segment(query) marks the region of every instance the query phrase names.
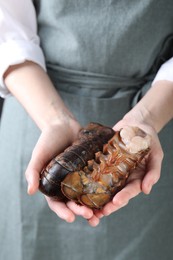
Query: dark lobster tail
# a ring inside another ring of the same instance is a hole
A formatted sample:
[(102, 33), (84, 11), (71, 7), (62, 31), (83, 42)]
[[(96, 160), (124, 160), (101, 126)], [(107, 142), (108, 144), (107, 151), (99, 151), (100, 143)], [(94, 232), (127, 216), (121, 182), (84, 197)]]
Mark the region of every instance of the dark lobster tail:
[(39, 188), (41, 192), (48, 196), (53, 197), (58, 200), (65, 200), (65, 197), (61, 191), (61, 183), (66, 176), (74, 171), (78, 171), (82, 169), (86, 166), (88, 161), (94, 158), (95, 153), (103, 149), (103, 145), (108, 142), (109, 139), (113, 136), (115, 132), (112, 128), (103, 126), (99, 124), (94, 123), (90, 123), (87, 127), (82, 129), (79, 133), (79, 139), (77, 140), (62, 153), (57, 156), (53, 159), (51, 161), (47, 166), (41, 173), (40, 184)]

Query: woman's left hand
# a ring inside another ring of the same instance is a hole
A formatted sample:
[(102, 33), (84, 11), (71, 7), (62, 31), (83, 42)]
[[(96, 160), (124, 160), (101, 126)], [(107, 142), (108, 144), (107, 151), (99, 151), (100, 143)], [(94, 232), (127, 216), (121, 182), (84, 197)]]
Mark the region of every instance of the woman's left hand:
[[(107, 216), (123, 207), (128, 204), (129, 201), (143, 191), (146, 195), (150, 193), (153, 186), (159, 179), (160, 177), (162, 161), (163, 157), (163, 153), (158, 136), (155, 130), (150, 126), (146, 124), (138, 124), (140, 125), (134, 124), (138, 127), (142, 129), (150, 135), (152, 140), (151, 145), (151, 149), (149, 155), (141, 165), (132, 172), (130, 176), (127, 181), (127, 185), (119, 192), (114, 196), (113, 200), (105, 205), (102, 210), (96, 210), (95, 215), (100, 218), (104, 216)], [(126, 125), (134, 125), (125, 120), (122, 120), (113, 127), (116, 130), (122, 129), (121, 128)]]

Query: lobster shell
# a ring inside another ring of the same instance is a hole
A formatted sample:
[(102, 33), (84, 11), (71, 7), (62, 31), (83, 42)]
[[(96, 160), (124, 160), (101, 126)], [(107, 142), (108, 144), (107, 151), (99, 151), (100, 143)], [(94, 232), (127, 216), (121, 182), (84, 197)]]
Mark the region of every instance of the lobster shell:
[(42, 172), (40, 178), (40, 183), (39, 188), (41, 192), (48, 196), (52, 197), (57, 200), (64, 200), (68, 199), (64, 195), (61, 190), (61, 183), (67, 175), (75, 171), (79, 171), (86, 166), (88, 161), (94, 158), (95, 153), (103, 149), (103, 145), (107, 143), (110, 138), (115, 134), (114, 130), (112, 128), (96, 123), (89, 123), (86, 127), (81, 129), (77, 140), (62, 153), (53, 158), (50, 162)]
[[(132, 127), (128, 127), (115, 133), (113, 129), (96, 123), (92, 123), (80, 131), (79, 139), (75, 142), (62, 153), (53, 159), (43, 171), (41, 175), (40, 186), (40, 190), (45, 194), (59, 200), (72, 200), (80, 204), (85, 205), (91, 208), (99, 209), (103, 207), (106, 203), (110, 201), (114, 195), (124, 187), (131, 171), (137, 167), (137, 166), (148, 153), (150, 144), (150, 137), (144, 132), (138, 128)], [(129, 139), (125, 137), (130, 134)], [(135, 144), (130, 140), (135, 140)], [(137, 140), (139, 144), (136, 146)], [(138, 146), (142, 143), (141, 147)]]

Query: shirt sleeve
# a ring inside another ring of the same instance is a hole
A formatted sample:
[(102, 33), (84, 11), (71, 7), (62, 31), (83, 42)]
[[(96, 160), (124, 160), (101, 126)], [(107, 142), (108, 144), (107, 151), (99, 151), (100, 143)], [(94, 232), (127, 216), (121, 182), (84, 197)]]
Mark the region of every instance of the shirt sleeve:
[(173, 58), (171, 58), (162, 65), (157, 73), (155, 78), (154, 79), (152, 83), (152, 85), (156, 82), (161, 80), (165, 80), (172, 81), (173, 83)]
[(40, 44), (39, 38), (37, 34), (37, 26), (35, 10), (33, 4), (31, 0), (0, 0), (0, 60), (1, 58), (0, 67), (0, 96), (5, 97), (10, 94), (4, 83), (3, 76), (6, 71), (10, 65), (14, 65), (19, 64), (27, 60), (33, 61), (38, 64), (46, 71), (45, 65), (45, 61), (44, 56), (39, 44)]

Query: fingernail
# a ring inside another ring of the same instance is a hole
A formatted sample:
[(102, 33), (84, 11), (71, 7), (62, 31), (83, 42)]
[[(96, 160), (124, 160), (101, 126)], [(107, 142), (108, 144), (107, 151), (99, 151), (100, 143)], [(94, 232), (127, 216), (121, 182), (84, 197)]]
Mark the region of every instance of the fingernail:
[(65, 217), (65, 221), (68, 223), (73, 223), (75, 221), (75, 217), (76, 216), (73, 215)]
[(147, 190), (147, 194), (151, 194), (150, 193), (152, 189), (152, 185), (150, 184), (149, 183)]
[(30, 188), (31, 190), (30, 184), (28, 184), (27, 191), (28, 194), (30, 194)]
[(89, 219), (88, 221), (91, 226), (94, 227), (98, 226), (99, 222), (99, 219), (95, 219), (91, 221)]
[(111, 213), (112, 212), (108, 210), (105, 212), (105, 216), (109, 216)]
[(33, 186), (30, 184), (28, 184), (27, 193), (30, 195), (32, 195), (34, 191), (33, 190)]
[(125, 207), (128, 203), (129, 202), (126, 202), (122, 204), (121, 207)]

